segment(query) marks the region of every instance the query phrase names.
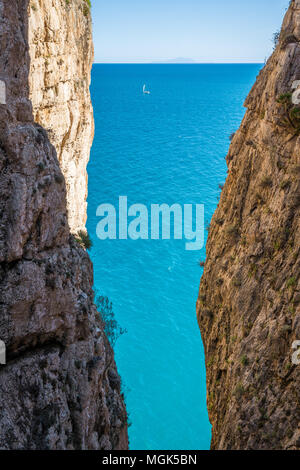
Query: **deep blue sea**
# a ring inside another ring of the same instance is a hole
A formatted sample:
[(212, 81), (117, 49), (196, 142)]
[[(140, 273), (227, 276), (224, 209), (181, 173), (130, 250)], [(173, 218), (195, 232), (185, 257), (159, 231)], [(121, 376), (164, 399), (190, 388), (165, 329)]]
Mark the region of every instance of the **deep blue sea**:
[[(205, 251), (186, 251), (184, 240), (112, 240), (100, 241), (96, 236), (96, 226), (100, 219), (96, 215), (96, 207), (103, 203), (111, 203), (117, 208), (119, 196), (127, 196), (129, 205), (136, 203), (151, 204), (205, 204), (205, 221), (208, 225), (221, 193), (218, 185), (224, 183), (227, 169), (225, 159), (230, 142), (229, 137), (239, 126), (244, 114), (243, 103), (262, 65), (97, 65), (93, 66), (91, 91), (96, 123), (95, 138), (89, 165), (88, 230), (94, 244), (90, 254), (94, 263), (95, 287), (99, 293), (110, 298), (118, 322), (128, 332), (119, 339), (115, 348), (116, 361), (122, 378), (131, 424), (130, 431), (130, 449), (177, 450), (209, 449), (212, 430), (207, 415), (204, 353), (195, 313), (195, 307), (202, 270), (197, 261), (205, 259)], [(143, 83), (151, 92), (150, 96), (142, 93)]]

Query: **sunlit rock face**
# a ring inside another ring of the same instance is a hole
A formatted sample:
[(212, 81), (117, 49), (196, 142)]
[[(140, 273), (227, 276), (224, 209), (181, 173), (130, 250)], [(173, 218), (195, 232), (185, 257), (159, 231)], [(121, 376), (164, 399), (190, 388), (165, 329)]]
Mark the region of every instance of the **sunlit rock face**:
[(75, 233), (84, 227), (86, 222), (87, 174), (86, 168), (89, 158), (94, 129), (93, 113), (89, 91), (90, 75), (93, 59), (93, 47), (91, 21), (89, 8), (85, 0), (72, 0), (68, 2), (59, 0), (31, 0), (29, 9), (28, 28), (30, 63), (29, 83), (34, 119), (48, 131), (49, 138), (56, 150), (58, 159), (66, 182), (68, 218), (71, 231)]
[[(35, 121), (39, 99), (34, 94), (32, 84), (38, 80), (39, 73), (34, 73), (31, 58), (32, 22), (39, 26), (34, 47), (38, 50), (40, 41), (49, 40), (47, 56), (53, 67), (53, 74), (59, 73), (63, 83), (63, 73), (56, 62), (57, 51), (52, 43), (53, 37), (45, 25), (51, 16), (51, 25), (58, 38), (60, 29), (71, 36), (77, 23), (83, 34), (87, 34), (86, 43), (90, 47), (90, 13), (83, 8), (86, 2), (71, 0), (69, 14), (64, 2), (52, 2), (16, 0), (0, 0), (0, 79), (5, 85), (5, 99), (0, 102), (0, 340), (5, 343), (7, 365), (0, 365), (0, 449), (126, 449), (128, 445), (127, 432), (127, 417), (113, 352), (103, 331), (103, 325), (94, 304), (92, 264), (86, 251), (81, 248), (70, 233), (66, 199), (67, 191), (59, 159), (60, 147), (51, 138), (51, 113), (55, 113), (57, 125), (67, 119), (65, 111), (68, 107), (75, 123), (76, 107), (80, 107), (81, 119), (76, 121), (77, 135), (71, 125), (64, 145), (72, 146), (72, 137), (76, 140), (72, 155), (80, 161), (82, 154), (87, 161), (88, 146), (91, 142), (92, 119), (87, 88), (78, 88), (66, 77), (66, 92), (60, 92), (61, 82), (57, 81), (58, 108), (53, 104), (49, 112), (47, 129)], [(78, 45), (68, 59), (68, 70), (85, 70), (88, 84), (91, 57), (87, 47), (85, 55)], [(80, 226), (85, 220), (77, 214), (76, 202), (73, 213)], [(66, 14), (74, 18), (75, 26), (66, 22)], [(43, 78), (51, 91), (54, 83)], [(43, 96), (44, 107), (39, 107), (42, 114), (47, 107)], [(53, 135), (61, 129), (53, 124)], [(85, 131), (89, 142), (82, 140)], [(80, 174), (73, 170), (75, 179)], [(41, 93), (47, 93), (46, 84)], [(84, 145), (81, 153), (81, 141)]]
[(260, 74), (245, 104), (247, 111), (240, 128), (234, 136), (227, 158), (229, 172), (218, 207), (212, 220), (207, 246), (207, 256), (197, 304), (197, 314), (205, 348), (206, 358), (209, 415), (213, 428), (212, 449), (300, 449), (300, 410), (299, 406), (300, 366), (293, 363), (295, 341), (300, 340), (300, 287), (299, 283), (300, 263), (299, 249), (300, 229), (300, 114), (294, 102), (297, 83), (300, 79), (300, 2), (292, 1), (284, 20), (278, 44), (273, 54)]

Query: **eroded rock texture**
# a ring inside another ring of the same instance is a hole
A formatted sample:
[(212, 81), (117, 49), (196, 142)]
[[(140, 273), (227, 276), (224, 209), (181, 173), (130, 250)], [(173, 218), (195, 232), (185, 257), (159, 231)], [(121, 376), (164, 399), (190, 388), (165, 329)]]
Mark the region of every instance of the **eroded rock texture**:
[[(93, 302), (92, 286), (93, 282), (92, 265), (86, 252), (75, 242), (68, 225), (65, 183), (54, 146), (50, 142), (46, 130), (34, 121), (31, 99), (32, 86), (28, 37), (28, 0), (0, 0), (0, 78), (6, 85), (6, 104), (0, 104), (0, 337), (6, 343), (8, 364), (0, 367), (0, 449), (127, 449), (127, 418), (112, 350), (103, 331), (103, 327)], [(91, 20), (85, 14), (80, 1), (74, 0), (71, 13), (78, 23)], [(84, 62), (86, 56), (73, 54), (70, 58), (89, 73)], [(82, 88), (73, 88), (74, 102), (83, 102)], [(65, 2), (52, 1), (53, 7), (65, 9)], [(47, 2), (35, 1), (37, 9)], [(35, 22), (42, 27), (35, 9)], [(80, 139), (73, 147), (80, 151)], [(77, 136), (69, 132), (69, 142)], [(88, 113), (87, 122), (92, 118)], [(52, 51), (49, 46), (50, 61)], [(60, 104), (64, 100), (60, 94)], [(46, 12), (41, 8), (41, 15)]]
[(233, 139), (227, 158), (229, 173), (218, 207), (212, 220), (207, 247), (207, 258), (197, 304), (198, 319), (205, 347), (206, 359), (209, 415), (213, 428), (212, 449), (300, 449), (300, 366), (292, 364), (293, 342), (300, 339), (300, 287), (299, 280), (300, 262), (299, 251), (300, 229), (300, 140), (297, 113), (288, 116), (291, 105), (291, 96), (282, 97), (277, 103), (279, 96), (291, 92), (294, 81), (300, 80), (300, 2), (292, 1), (284, 21), (278, 46), (259, 76), (246, 102), (247, 111), (240, 128)]
[(51, 143), (55, 146), (60, 166), (66, 180), (68, 218), (71, 231), (75, 233), (84, 227), (86, 222), (87, 174), (86, 169), (89, 157), (94, 130), (93, 114), (89, 91), (90, 79), (90, 74), (93, 58), (93, 48), (90, 12), (86, 0), (31, 0), (29, 11), (30, 72), (29, 76), (30, 96), (33, 107), (34, 120), (47, 129)]

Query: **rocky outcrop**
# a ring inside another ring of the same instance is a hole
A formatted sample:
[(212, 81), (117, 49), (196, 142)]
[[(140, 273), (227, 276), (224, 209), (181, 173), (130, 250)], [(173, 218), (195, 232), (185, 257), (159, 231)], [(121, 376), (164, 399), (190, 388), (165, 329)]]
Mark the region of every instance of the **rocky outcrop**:
[[(66, 188), (55, 148), (49, 140), (47, 130), (34, 120), (37, 104), (46, 101), (35, 100), (34, 113), (31, 101), (36, 78), (31, 77), (30, 54), (33, 47), (28, 41), (31, 18), (28, 24), (28, 0), (0, 0), (0, 79), (5, 88), (5, 98), (0, 101), (0, 339), (5, 342), (7, 350), (7, 365), (0, 365), (0, 449), (127, 449), (127, 416), (120, 388), (120, 380), (115, 365), (113, 352), (103, 331), (103, 326), (93, 302), (93, 273), (89, 257), (70, 234), (66, 202)], [(64, 2), (49, 2), (49, 15), (55, 17), (56, 28), (65, 11), (80, 24), (87, 22), (86, 31), (90, 34), (90, 19), (85, 9), (86, 1), (73, 0), (68, 13)], [(65, 97), (74, 126), (76, 103), (88, 103), (86, 92), (74, 86), (72, 90), (74, 102), (68, 106), (68, 92)], [(78, 158), (83, 127), (77, 122), (78, 133), (69, 132), (65, 144), (72, 148), (74, 158)], [(89, 67), (83, 64), (86, 57), (77, 50), (69, 59), (69, 67), (73, 70), (72, 61), (88, 73)], [(43, 29), (37, 14), (46, 14), (42, 7), (47, 2), (35, 1), (34, 18), (40, 35)], [(49, 59), (55, 68), (56, 64), (52, 57), (51, 28), (46, 30), (49, 40)], [(58, 80), (57, 89), (60, 105), (64, 108), (60, 82)], [(52, 109), (59, 121), (60, 115), (53, 104)], [(71, 140), (77, 136), (80, 140), (72, 147)], [(91, 120), (89, 105), (85, 104), (88, 110), (87, 121)], [(53, 126), (53, 134), (58, 133), (58, 128)], [(49, 94), (51, 89), (53, 82), (49, 81)], [(84, 104), (81, 110), (84, 121)]]
[(299, 405), (300, 367), (292, 362), (293, 342), (300, 339), (300, 260), (299, 251), (300, 229), (300, 124), (299, 107), (293, 104), (292, 95), (294, 82), (300, 79), (300, 1), (292, 1), (285, 18), (277, 47), (259, 76), (246, 102), (247, 111), (240, 128), (234, 137), (227, 158), (229, 171), (219, 204), (212, 220), (207, 246), (207, 256), (197, 304), (197, 313), (205, 349), (206, 359), (209, 415), (213, 426), (212, 449), (300, 449), (300, 409)]
[(29, 11), (29, 32), (30, 72), (29, 76), (30, 98), (32, 102), (34, 119), (47, 130), (51, 142), (56, 149), (60, 166), (66, 181), (68, 218), (71, 231), (75, 233), (84, 227), (86, 222), (87, 174), (86, 169), (89, 158), (94, 129), (93, 115), (89, 91), (90, 79), (90, 74), (93, 58), (93, 49), (91, 23), (88, 3), (84, 0), (31, 0)]

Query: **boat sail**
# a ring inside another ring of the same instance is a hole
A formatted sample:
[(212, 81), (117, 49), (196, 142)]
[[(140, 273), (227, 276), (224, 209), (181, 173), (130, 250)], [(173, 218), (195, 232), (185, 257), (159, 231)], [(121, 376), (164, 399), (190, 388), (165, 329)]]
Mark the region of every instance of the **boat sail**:
[(146, 94), (150, 94), (150, 91), (146, 90), (146, 86), (144, 83), (143, 89), (143, 93)]

